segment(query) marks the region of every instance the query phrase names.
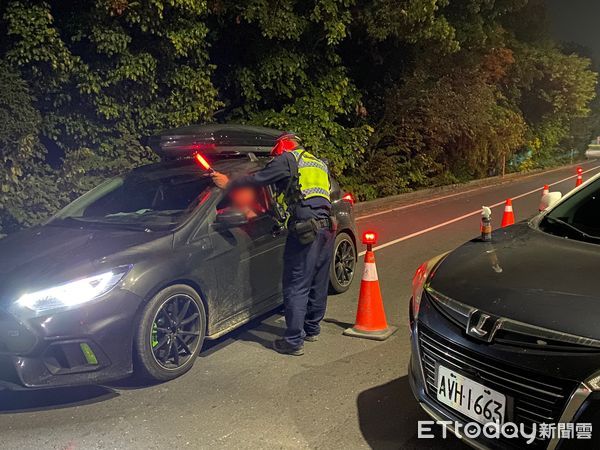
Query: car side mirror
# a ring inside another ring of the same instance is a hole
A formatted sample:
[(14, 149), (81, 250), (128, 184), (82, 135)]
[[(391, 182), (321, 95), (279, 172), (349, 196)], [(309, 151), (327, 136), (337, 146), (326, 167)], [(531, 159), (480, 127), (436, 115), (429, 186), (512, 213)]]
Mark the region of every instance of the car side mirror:
[(216, 217), (216, 223), (221, 226), (225, 228), (232, 228), (242, 226), (248, 223), (248, 218), (244, 212), (236, 208), (226, 208), (226, 209), (219, 211)]
[(550, 193), (543, 195), (540, 204), (539, 209), (540, 211), (544, 211), (554, 205), (562, 199), (562, 193), (560, 192), (550, 192)]

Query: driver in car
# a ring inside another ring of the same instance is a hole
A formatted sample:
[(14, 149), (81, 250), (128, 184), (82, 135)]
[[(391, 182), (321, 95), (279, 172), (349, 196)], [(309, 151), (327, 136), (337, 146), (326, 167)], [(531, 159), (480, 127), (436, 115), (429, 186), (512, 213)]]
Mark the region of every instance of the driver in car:
[(264, 208), (259, 203), (256, 190), (252, 187), (243, 186), (235, 189), (230, 192), (229, 195), (232, 207), (241, 211), (245, 214), (248, 220), (252, 220), (265, 212)]

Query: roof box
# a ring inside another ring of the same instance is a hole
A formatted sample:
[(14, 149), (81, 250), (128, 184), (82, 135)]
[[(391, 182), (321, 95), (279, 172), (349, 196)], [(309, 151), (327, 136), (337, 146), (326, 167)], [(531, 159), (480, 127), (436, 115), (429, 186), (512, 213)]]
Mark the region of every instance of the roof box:
[(163, 159), (176, 159), (189, 157), (198, 152), (205, 154), (221, 154), (225, 156), (232, 156), (253, 153), (259, 155), (269, 154), (277, 139), (284, 132), (269, 128), (241, 125), (207, 124), (209, 125), (196, 125), (167, 130), (157, 135), (147, 138), (147, 144)]

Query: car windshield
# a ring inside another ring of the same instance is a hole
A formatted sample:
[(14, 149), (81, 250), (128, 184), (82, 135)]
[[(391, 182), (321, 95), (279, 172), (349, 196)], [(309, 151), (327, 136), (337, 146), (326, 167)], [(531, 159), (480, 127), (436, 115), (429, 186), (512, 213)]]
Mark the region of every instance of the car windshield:
[(598, 244), (600, 244), (600, 178), (591, 183), (560, 204), (544, 217), (540, 224), (540, 229), (548, 233), (572, 239)]
[(191, 213), (213, 185), (211, 178), (194, 166), (181, 166), (168, 168), (139, 169), (126, 175), (111, 179), (88, 192), (73, 202), (53, 217), (47, 224), (58, 226), (103, 226), (128, 229), (155, 230), (171, 229), (182, 223)]

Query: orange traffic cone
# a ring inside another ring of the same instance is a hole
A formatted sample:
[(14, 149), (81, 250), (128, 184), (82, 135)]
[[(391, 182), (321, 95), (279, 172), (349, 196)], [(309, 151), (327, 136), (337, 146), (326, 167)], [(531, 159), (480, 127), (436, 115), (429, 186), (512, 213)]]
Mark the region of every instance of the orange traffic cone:
[(515, 222), (515, 218), (512, 204), (512, 200), (510, 198), (506, 200), (506, 202), (504, 212), (502, 220), (501, 227), (506, 227), (514, 224)]
[(546, 208), (546, 206), (544, 202), (544, 196), (548, 194), (549, 194), (549, 185), (544, 185), (539, 207), (539, 212), (541, 212), (545, 210)]
[(549, 189), (549, 185), (544, 185), (542, 196), (542, 197), (550, 192)]
[(582, 178), (583, 173), (583, 169), (580, 167), (578, 167), (577, 170), (577, 176), (576, 183), (576, 187), (580, 186), (583, 182), (583, 176)]
[(378, 278), (375, 260), (375, 256), (372, 250), (372, 246), (375, 242), (376, 237), (374, 233), (365, 233), (363, 239), (363, 243), (367, 244), (367, 251), (365, 255), (364, 266), (364, 270), (360, 290), (358, 306), (355, 325), (345, 330), (343, 334), (349, 336), (377, 340), (385, 340), (395, 332), (398, 328), (389, 326), (386, 319)]
[(549, 185), (544, 185), (544, 186), (540, 202), (539, 209), (538, 207), (539, 212), (540, 212), (544, 211), (547, 207), (546, 203), (544, 201), (544, 197), (550, 192), (549, 189)]

